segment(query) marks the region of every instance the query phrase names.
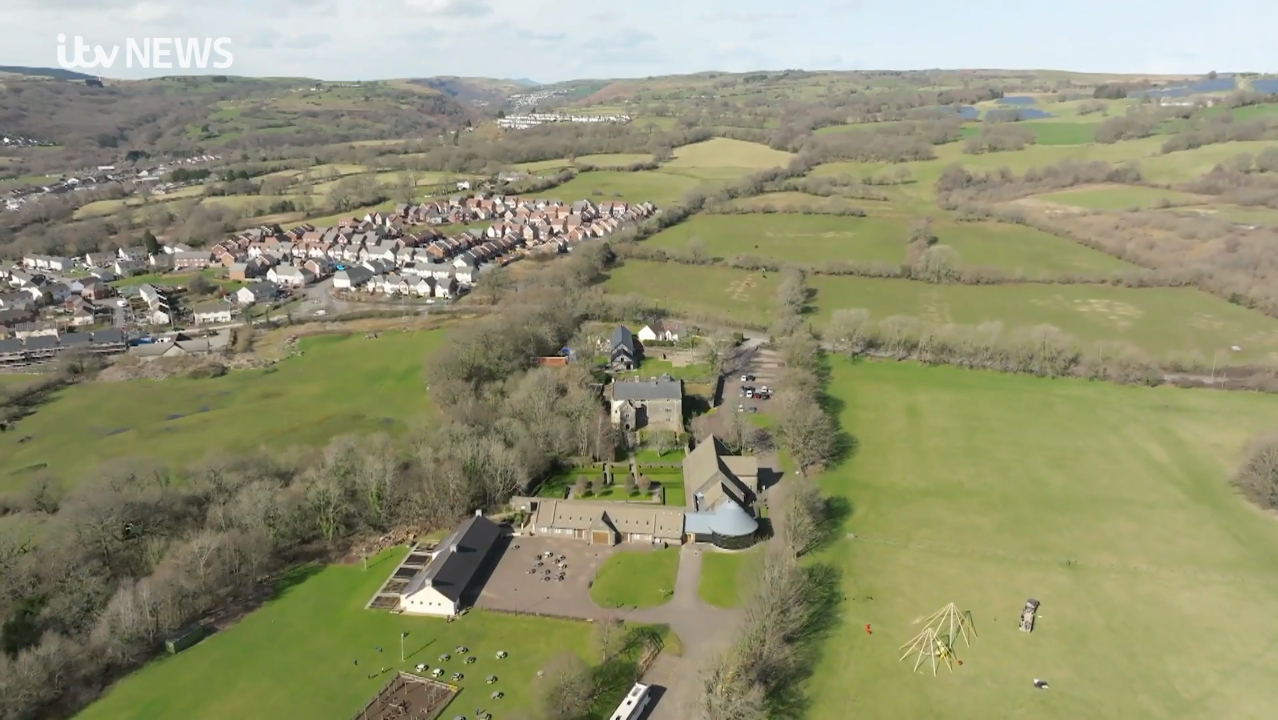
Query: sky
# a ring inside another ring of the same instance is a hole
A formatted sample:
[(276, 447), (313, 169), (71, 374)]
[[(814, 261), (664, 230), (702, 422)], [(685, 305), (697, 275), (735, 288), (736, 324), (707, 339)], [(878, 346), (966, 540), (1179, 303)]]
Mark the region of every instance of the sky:
[(129, 38), (227, 38), (232, 67), (208, 72), (247, 76), (300, 76), (333, 80), (362, 80), (451, 75), (560, 81), (569, 79), (638, 77), (706, 71), (968, 68), (1053, 69), (1092, 72), (1194, 74), (1216, 71), (1278, 71), (1278, 54), (1271, 43), (1278, 34), (1278, 14), (1267, 8), (1272, 0), (1215, 0), (1207, 6), (1187, 0), (977, 0), (961, 4), (946, 0), (639, 0), (611, 3), (594, 0), (0, 0), (0, 23), (6, 31), (0, 50), (0, 65), (58, 67), (58, 35), (67, 37), (66, 57), (74, 59), (74, 38), (81, 35), (88, 46), (122, 47), (113, 67), (89, 72), (120, 78), (180, 74), (184, 71), (124, 66)]

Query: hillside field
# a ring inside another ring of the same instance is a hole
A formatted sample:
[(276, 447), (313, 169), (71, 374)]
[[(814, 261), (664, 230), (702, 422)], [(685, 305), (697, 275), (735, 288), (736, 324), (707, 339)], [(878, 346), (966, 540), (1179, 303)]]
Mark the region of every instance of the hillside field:
[[(1105, 285), (1006, 284), (985, 286), (932, 284), (888, 279), (812, 275), (807, 282), (815, 291), (813, 319), (820, 328), (837, 309), (866, 308), (876, 320), (895, 315), (917, 316), (930, 322), (972, 324), (998, 320), (1010, 329), (1049, 323), (1089, 344), (1099, 341), (1127, 340), (1161, 361), (1173, 353), (1192, 353), (1209, 364), (1215, 355), (1222, 365), (1278, 359), (1278, 321), (1197, 291), (1183, 288), (1128, 288)], [(778, 278), (776, 273), (629, 260), (610, 271), (604, 290), (618, 294), (637, 293), (655, 300), (659, 307), (767, 324)], [(1238, 353), (1228, 350), (1233, 344), (1243, 348)]]
[[(1054, 381), (903, 363), (854, 363), (835, 360), (830, 388), (844, 430), (857, 439), (855, 455), (818, 479), (825, 493), (846, 499), (850, 512), (837, 539), (817, 557), (840, 570), (843, 599), (838, 624), (825, 641), (809, 685), (810, 719), (936, 717), (978, 720), (993, 717), (1054, 718), (1268, 718), (1278, 714), (1278, 698), (1269, 689), (1278, 654), (1278, 522), (1236, 497), (1226, 478), (1245, 442), (1257, 432), (1272, 429), (1278, 401), (1270, 395), (1121, 387), (1082, 381)], [(971, 613), (977, 634), (970, 647), (958, 642), (954, 672), (912, 674), (897, 648), (919, 632), (918, 620), (950, 602)], [(1033, 634), (1018, 632), (1017, 619), (1027, 596), (1043, 602)], [(1046, 678), (1052, 689), (1036, 692), (1032, 679)]]
[[(866, 217), (791, 214), (719, 215), (699, 215), (643, 241), (647, 246), (687, 253), (692, 239), (697, 239), (709, 256), (723, 258), (745, 255), (803, 264), (817, 264), (828, 261), (904, 263), (911, 220), (882, 203), (866, 203), (872, 214)], [(962, 266), (986, 266), (1029, 276), (1052, 276), (1071, 273), (1101, 274), (1131, 268), (1127, 263), (1064, 239), (1021, 225), (990, 223), (963, 223), (941, 216), (931, 228), (943, 244), (953, 247)]]
[(1103, 186), (1099, 187), (1085, 187), (1035, 196), (1038, 199), (1093, 210), (1117, 210), (1154, 208), (1169, 205), (1188, 205), (1200, 203), (1203, 199), (1197, 196), (1165, 189), (1134, 186)]
[(262, 370), (235, 371), (214, 379), (133, 380), (117, 382), (96, 381), (67, 388), (0, 437), (0, 493), (21, 488), (31, 472), (45, 468), (69, 485), (79, 482), (94, 465), (113, 458), (146, 455), (181, 466), (218, 454), (247, 451), (261, 447), (280, 448), (321, 445), (333, 436), (350, 433), (400, 432), (414, 420), (430, 413), (423, 376), (423, 358), (443, 341), (444, 330), (420, 332), (384, 333), (373, 341), (358, 335), (327, 335), (303, 339), (298, 345), (303, 354)]

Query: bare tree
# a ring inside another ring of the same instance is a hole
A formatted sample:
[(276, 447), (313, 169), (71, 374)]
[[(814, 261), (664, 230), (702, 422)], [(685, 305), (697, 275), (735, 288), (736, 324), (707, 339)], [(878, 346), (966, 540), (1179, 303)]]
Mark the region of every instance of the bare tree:
[(1253, 439), (1245, 450), (1243, 461), (1234, 475), (1233, 482), (1249, 500), (1267, 510), (1278, 509), (1278, 433), (1269, 433)]
[(828, 515), (825, 504), (815, 483), (805, 475), (789, 478), (783, 485), (780, 511), (783, 521), (776, 524), (783, 531), (781, 540), (795, 557), (801, 556), (815, 549), (824, 539), (828, 531), (827, 526)]
[(586, 712), (594, 698), (596, 690), (589, 669), (581, 658), (571, 652), (565, 652), (552, 657), (542, 671), (540, 681), (541, 706), (545, 720), (574, 720)]
[(857, 356), (866, 350), (867, 331), (870, 323), (870, 312), (864, 308), (836, 310), (826, 331), (826, 335), (833, 343), (835, 350), (851, 357)]

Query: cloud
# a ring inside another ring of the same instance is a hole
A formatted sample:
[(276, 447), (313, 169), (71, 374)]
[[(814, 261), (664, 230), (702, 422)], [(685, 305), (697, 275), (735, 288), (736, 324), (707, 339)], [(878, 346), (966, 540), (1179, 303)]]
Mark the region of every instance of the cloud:
[(253, 33), (249, 36), (248, 40), (242, 43), (243, 47), (251, 49), (270, 49), (276, 47), (280, 37), (275, 32), (264, 30), (260, 30)]
[(304, 49), (316, 47), (330, 43), (333, 39), (329, 33), (325, 32), (314, 32), (291, 37), (283, 41), (283, 47), (294, 49)]
[(122, 14), (122, 19), (128, 22), (143, 24), (161, 24), (173, 21), (179, 18), (178, 12), (171, 6), (160, 3), (143, 1), (136, 4), (126, 10)]
[(479, 17), (486, 16), (492, 13), (491, 0), (404, 0), (404, 4), (407, 9), (441, 17)]

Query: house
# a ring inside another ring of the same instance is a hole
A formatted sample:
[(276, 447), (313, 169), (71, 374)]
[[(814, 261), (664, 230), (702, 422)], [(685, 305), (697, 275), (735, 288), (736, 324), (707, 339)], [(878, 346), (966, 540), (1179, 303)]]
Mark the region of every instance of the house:
[(120, 277), (129, 277), (147, 272), (147, 261), (144, 259), (129, 259), (123, 258), (116, 261), (112, 267), (114, 274)]
[(298, 288), (303, 287), (313, 282), (315, 278), (313, 274), (306, 270), (292, 265), (281, 265), (270, 269), (267, 273), (267, 279), (280, 286)]
[(683, 431), (683, 398), (681, 381), (666, 375), (650, 380), (614, 381), (610, 387), (611, 420), (614, 425), (628, 431), (644, 429), (673, 431), (677, 433)]
[(685, 332), (681, 325), (664, 323), (660, 320), (656, 320), (642, 328), (637, 334), (638, 339), (642, 342), (678, 342)]
[(174, 254), (158, 253), (149, 256), (148, 265), (154, 270), (162, 272), (172, 270), (175, 266), (174, 261), (175, 257)]
[(348, 290), (363, 286), (369, 282), (373, 277), (373, 272), (366, 267), (358, 266), (352, 266), (344, 270), (340, 270), (335, 273), (333, 277), (333, 284), (334, 288)]
[(631, 330), (624, 326), (618, 326), (611, 335), (609, 347), (609, 367), (616, 371), (625, 371), (634, 370), (638, 365), (642, 357), (642, 347), (637, 342)]
[(270, 302), (278, 296), (278, 286), (268, 281), (259, 281), (239, 289), (235, 296), (238, 303), (245, 306), (263, 302)]
[(228, 279), (235, 281), (246, 281), (254, 278), (261, 277), (261, 265), (255, 262), (240, 263), (238, 262), (229, 266), (228, 271)]
[(117, 273), (111, 269), (103, 267), (104, 268), (92, 268), (88, 271), (90, 275), (98, 279), (104, 283), (108, 283), (117, 279)]
[(196, 324), (222, 323), (228, 323), (232, 321), (234, 316), (234, 310), (229, 304), (219, 301), (200, 304), (193, 307), (193, 314)]
[(699, 512), (710, 511), (729, 499), (744, 509), (752, 506), (759, 492), (759, 471), (757, 458), (750, 456), (732, 456), (718, 438), (712, 435), (704, 440), (683, 459), (683, 471), (685, 486), (692, 508)]
[(459, 293), (459, 285), (454, 276), (446, 276), (442, 279), (435, 277), (435, 285), (434, 296), (440, 298), (453, 298)]
[(119, 260), (132, 261), (140, 261), (144, 262), (148, 259), (149, 255), (145, 247), (122, 247), (117, 249), (117, 257)]
[(440, 544), (430, 562), (412, 578), (402, 593), (400, 607), (404, 613), (452, 617), (460, 612), (465, 602), (478, 592), (479, 588), (474, 587), (483, 570), (489, 564), (493, 549), (502, 535), (501, 527), (477, 513), (463, 522), (453, 534)]

